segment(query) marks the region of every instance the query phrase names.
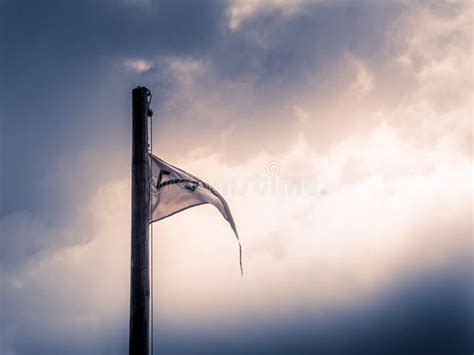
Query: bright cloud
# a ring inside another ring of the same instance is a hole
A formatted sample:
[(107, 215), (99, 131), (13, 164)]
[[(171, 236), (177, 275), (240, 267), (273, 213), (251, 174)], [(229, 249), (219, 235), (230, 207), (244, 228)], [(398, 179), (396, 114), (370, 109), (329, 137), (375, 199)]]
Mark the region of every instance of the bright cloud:
[(149, 71), (153, 66), (153, 62), (144, 60), (142, 59), (131, 59), (124, 62), (123, 61), (123, 65), (127, 70), (132, 71), (139, 73), (143, 73)]
[[(223, 320), (229, 315), (242, 317), (263, 315), (274, 310), (307, 307), (313, 309), (361, 300), (376, 294), (410, 270), (425, 270), (442, 266), (463, 253), (470, 242), (470, 160), (448, 142), (441, 142), (429, 149), (416, 149), (402, 139), (396, 129), (383, 123), (365, 138), (355, 136), (335, 146), (326, 154), (316, 154), (302, 134), (299, 141), (284, 154), (276, 155), (261, 153), (242, 165), (228, 165), (217, 155), (187, 159), (173, 163), (206, 178), (226, 195), (235, 217), (243, 242), (245, 277), (239, 275), (237, 245), (227, 224), (211, 206), (196, 208), (155, 224), (155, 309), (162, 319), (174, 322), (208, 319)], [(103, 185), (82, 209), (88, 218), (94, 239), (84, 244), (64, 248), (37, 258), (35, 263), (3, 276), (6, 297), (17, 297), (20, 291), (26, 310), (40, 306), (60, 336), (71, 322), (84, 332), (108, 326), (113, 321), (124, 322), (128, 304), (130, 216), (129, 183), (117, 181)], [(281, 190), (277, 188), (289, 181), (314, 181), (317, 190)], [(27, 297), (45, 284), (48, 292), (43, 296)], [(67, 305), (60, 303), (75, 298), (75, 310), (66, 309)], [(65, 310), (55, 313), (49, 308), (53, 305)], [(75, 234), (85, 233), (85, 229), (75, 228)], [(16, 310), (20, 319), (23, 311)]]
[(355, 76), (354, 80), (351, 85), (351, 89), (356, 96), (363, 96), (371, 92), (374, 88), (374, 77), (372, 73), (370, 73), (366, 65), (359, 59), (351, 55), (348, 55), (348, 59), (349, 65), (353, 66), (355, 72)]
[(279, 11), (285, 16), (289, 16), (297, 14), (301, 9), (302, 5), (304, 4), (304, 0), (233, 0), (228, 12), (229, 18), (229, 27), (233, 30), (237, 30), (241, 22), (247, 18), (252, 16), (258, 12), (258, 11), (275, 9)]

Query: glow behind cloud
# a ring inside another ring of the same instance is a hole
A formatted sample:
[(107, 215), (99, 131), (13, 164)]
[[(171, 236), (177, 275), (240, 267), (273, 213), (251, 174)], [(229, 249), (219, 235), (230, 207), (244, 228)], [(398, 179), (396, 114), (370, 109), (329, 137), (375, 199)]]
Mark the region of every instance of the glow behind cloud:
[[(347, 10), (344, 3), (268, 1), (230, 2), (220, 10), (219, 31), (206, 47), (141, 53), (133, 48), (119, 57), (112, 50), (108, 62), (112, 71), (106, 79), (116, 87), (145, 81), (154, 94), (154, 153), (216, 187), (228, 201), (242, 241), (245, 276), (240, 276), (237, 244), (227, 224), (211, 205), (194, 208), (154, 224), (154, 316), (159, 326), (177, 334), (189, 329), (227, 332), (247, 324), (266, 324), (279, 317), (289, 319), (296, 314), (327, 314), (390, 298), (387, 293), (427, 273), (441, 274), (457, 263), (470, 264), (472, 241), (472, 3), (466, 2), (427, 4), (400, 2), (399, 14), (383, 25), (383, 35), (363, 40), (375, 31), (355, 26), (361, 37), (350, 40), (350, 12), (369, 5), (356, 2)], [(26, 354), (29, 344), (44, 344), (45, 349), (57, 349), (55, 339), (66, 339), (65, 349), (79, 353), (119, 353), (126, 342), (129, 303), (130, 209), (129, 157), (124, 149), (123, 135), (111, 134), (97, 144), (108, 153), (100, 154), (86, 144), (72, 156), (59, 153), (45, 180), (59, 180), (77, 194), (63, 223), (55, 223), (32, 211), (17, 209), (0, 217), (2, 302), (1, 319), (5, 354)], [(128, 122), (130, 112), (125, 104), (111, 115), (114, 127)], [(393, 10), (391, 5), (368, 6), (382, 16)], [(326, 29), (325, 43), (308, 40)], [(330, 25), (317, 16), (322, 12), (333, 15)], [(93, 171), (97, 179), (80, 179), (86, 171)], [(30, 339), (32, 343), (21, 343), (19, 333)], [(336, 32), (333, 23), (345, 24)], [(305, 27), (316, 22), (317, 30)], [(168, 11), (164, 4), (157, 10)], [(287, 41), (289, 32), (295, 40)]]

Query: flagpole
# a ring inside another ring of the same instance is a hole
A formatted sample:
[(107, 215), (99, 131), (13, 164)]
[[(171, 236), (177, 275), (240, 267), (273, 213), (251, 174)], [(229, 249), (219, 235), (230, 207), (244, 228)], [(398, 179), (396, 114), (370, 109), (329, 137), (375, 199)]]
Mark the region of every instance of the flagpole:
[(150, 326), (150, 296), (149, 237), (150, 166), (148, 151), (148, 106), (150, 91), (144, 87), (138, 87), (132, 90), (132, 217), (131, 240), (131, 270), (130, 303), (129, 355), (149, 355)]

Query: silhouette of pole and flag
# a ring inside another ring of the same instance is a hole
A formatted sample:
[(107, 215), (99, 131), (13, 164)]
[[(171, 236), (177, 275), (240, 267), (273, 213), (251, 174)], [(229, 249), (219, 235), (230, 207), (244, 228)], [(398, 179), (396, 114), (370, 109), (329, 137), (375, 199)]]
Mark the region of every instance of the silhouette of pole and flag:
[(148, 355), (150, 351), (150, 324), (150, 305), (150, 292), (150, 242), (149, 225), (155, 222), (192, 207), (204, 204), (211, 204), (217, 208), (233, 229), (239, 245), (240, 272), (243, 273), (241, 247), (235, 223), (227, 203), (223, 197), (211, 186), (194, 176), (160, 159), (151, 152), (151, 140), (148, 135), (149, 129), (148, 121), (151, 120), (152, 112), (149, 106), (151, 101), (151, 93), (146, 87), (137, 87), (132, 92), (132, 218), (131, 255), (130, 322), (129, 355)]

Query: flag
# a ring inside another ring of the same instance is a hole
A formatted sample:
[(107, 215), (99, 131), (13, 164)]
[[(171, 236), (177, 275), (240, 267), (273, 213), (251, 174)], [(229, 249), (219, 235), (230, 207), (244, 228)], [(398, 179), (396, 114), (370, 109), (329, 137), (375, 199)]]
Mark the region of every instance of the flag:
[(188, 173), (163, 161), (150, 153), (152, 171), (150, 192), (151, 196), (150, 202), (151, 206), (150, 218), (152, 223), (192, 207), (204, 204), (210, 204), (216, 207), (228, 222), (233, 230), (239, 244), (239, 255), (241, 271), (243, 274), (241, 246), (235, 223), (227, 203), (223, 197), (213, 188), (208, 184)]

